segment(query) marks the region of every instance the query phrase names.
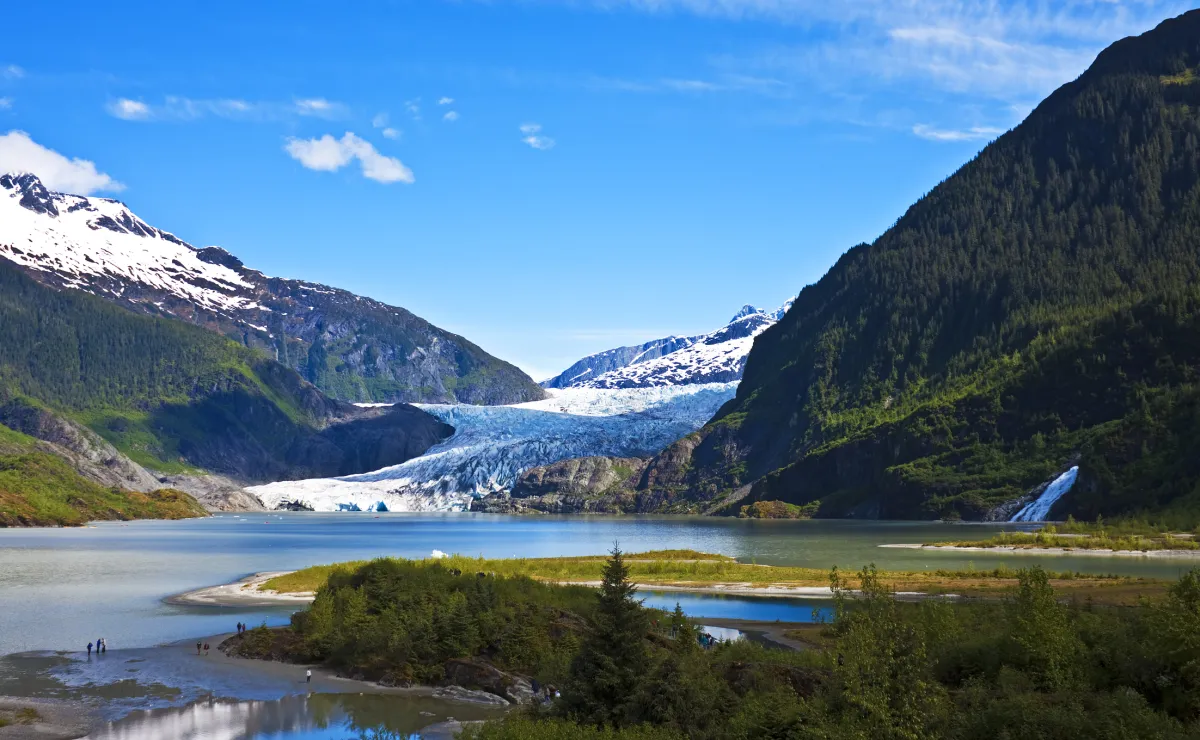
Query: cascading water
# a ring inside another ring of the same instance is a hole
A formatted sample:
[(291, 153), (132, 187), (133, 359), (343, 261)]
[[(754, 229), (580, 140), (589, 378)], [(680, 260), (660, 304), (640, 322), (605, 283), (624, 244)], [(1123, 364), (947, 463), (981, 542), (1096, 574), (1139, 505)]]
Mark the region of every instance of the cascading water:
[(1053, 505), (1066, 493), (1071, 489), (1078, 476), (1078, 466), (1073, 466), (1050, 483), (1038, 498), (1021, 508), (1009, 521), (1014, 522), (1032, 522), (1045, 521)]

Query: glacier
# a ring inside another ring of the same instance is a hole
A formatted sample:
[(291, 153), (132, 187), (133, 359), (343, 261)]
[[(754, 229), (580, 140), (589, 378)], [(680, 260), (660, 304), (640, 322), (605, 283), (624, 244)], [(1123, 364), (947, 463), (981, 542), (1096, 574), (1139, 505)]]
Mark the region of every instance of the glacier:
[(570, 458), (589, 456), (644, 456), (653, 454), (703, 425), (735, 394), (738, 383), (734, 382), (627, 388), (552, 388), (548, 399), (505, 406), (479, 406), (464, 404), (420, 404), (416, 406), (454, 427), (456, 432), (418, 458), (373, 472), (341, 477), (278, 482), (249, 488), (269, 509), (287, 503), (299, 503), (318, 511), (464, 511), (473, 499), (509, 488), (524, 470)]

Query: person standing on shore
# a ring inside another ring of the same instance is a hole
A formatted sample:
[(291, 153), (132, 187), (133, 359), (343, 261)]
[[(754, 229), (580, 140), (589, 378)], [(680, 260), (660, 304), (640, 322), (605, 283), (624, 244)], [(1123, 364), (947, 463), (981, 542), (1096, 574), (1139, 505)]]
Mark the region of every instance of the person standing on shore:
[(307, 669), (309, 670), (306, 670), (306, 683), (311, 683), (312, 673), (311, 669)]
[(87, 645), (87, 651), (89, 659), (90, 659), (93, 647), (93, 645), (90, 641)]
[(201, 653), (202, 647), (202, 643), (198, 641), (196, 644), (197, 653), (198, 657)]

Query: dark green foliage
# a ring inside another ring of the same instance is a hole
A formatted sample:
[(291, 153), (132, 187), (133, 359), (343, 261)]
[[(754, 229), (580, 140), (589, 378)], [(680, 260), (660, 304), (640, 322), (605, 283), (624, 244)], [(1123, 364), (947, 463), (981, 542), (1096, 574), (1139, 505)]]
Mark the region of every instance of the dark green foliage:
[(293, 629), (302, 642), (302, 658), (322, 662), (341, 670), (398, 683), (440, 681), (447, 659), (483, 657), (499, 668), (533, 676), (546, 683), (563, 681), (570, 657), (577, 649), (587, 615), (594, 610), (594, 593), (583, 587), (552, 587), (524, 577), (480, 576), (473, 572), (457, 575), (441, 565), (379, 559), (350, 572), (333, 572), (310, 608), (293, 618)]
[(821, 502), (820, 516), (980, 517), (994, 505), (1022, 494), (1081, 455), (1082, 483), (1057, 512), (1085, 515), (1145, 512), (1200, 521), (1198, 396), (1200, 235), (1200, 85), (1189, 71), (1200, 66), (1200, 12), (1192, 12), (1106, 50), (1083, 76), (1055, 92), (1018, 127), (1004, 135), (917, 203), (874, 243), (849, 250), (823, 279), (803, 290), (786, 316), (757, 339), (736, 397), (702, 433), (684, 480), (690, 500), (708, 501), (753, 482), (750, 501)]
[(618, 546), (614, 546), (610, 558), (605, 565), (592, 629), (571, 666), (570, 680), (564, 693), (564, 709), (579, 721), (600, 726), (620, 726), (626, 721), (627, 705), (632, 700), (637, 687), (646, 674), (650, 660), (643, 640), (649, 625), (647, 614), (635, 596), (635, 589), (629, 578), (629, 572)]

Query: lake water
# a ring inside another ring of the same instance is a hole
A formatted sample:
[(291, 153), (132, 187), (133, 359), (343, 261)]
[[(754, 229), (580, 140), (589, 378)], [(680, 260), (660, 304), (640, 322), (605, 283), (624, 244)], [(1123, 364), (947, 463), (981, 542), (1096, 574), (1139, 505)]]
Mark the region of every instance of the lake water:
[[(283, 624), (292, 609), (185, 607), (163, 603), (163, 597), (200, 587), (229, 582), (252, 573), (379, 556), (427, 557), (432, 550), (490, 557), (580, 555), (606, 552), (617, 541), (626, 552), (671, 548), (692, 548), (765, 564), (857, 568), (872, 561), (884, 569), (991, 568), (1004, 564), (1019, 567), (1040, 563), (1051, 569), (1175, 578), (1193, 563), (1155, 559), (954, 553), (878, 548), (878, 544), (988, 538), (999, 529), (994, 526), (868, 521), (764, 521), (717, 518), (560, 517), (515, 517), (479, 514), (385, 514), (296, 512), (237, 516), (228, 514), (199, 520), (101, 523), (85, 528), (0, 530), (0, 654), (32, 650), (81, 650), (88, 642), (104, 636), (110, 648), (148, 646), (227, 631), (237, 622)], [(678, 599), (693, 616), (783, 619), (811, 611), (811, 604), (764, 599), (711, 598), (668, 593), (657, 604), (670, 607)]]
[[(700, 518), (576, 517), (513, 517), (480, 514), (294, 513), (231, 514), (178, 522), (101, 523), (81, 529), (0, 529), (0, 657), (0, 694), (79, 698), (101, 707), (109, 721), (94, 738), (248, 738), (401, 737), (445, 718), (469, 719), (491, 710), (428, 699), (350, 694), (336, 685), (310, 689), (294, 676), (260, 675), (199, 658), (182, 641), (232, 631), (235, 622), (284, 624), (293, 608), (184, 607), (164, 602), (166, 596), (210, 585), (230, 582), (252, 573), (379, 556), (426, 557), (434, 550), (489, 557), (534, 557), (604, 553), (617, 541), (626, 552), (687, 547), (763, 564), (855, 568), (874, 561), (880, 568), (905, 570), (1016, 567), (1041, 564), (1050, 569), (1174, 578), (1194, 562), (1149, 559), (936, 552), (879, 548), (888, 543), (983, 539), (1000, 530), (1029, 527), (854, 521), (766, 521)], [(830, 604), (824, 600), (726, 596), (649, 591), (642, 594), (648, 605), (669, 609), (677, 602), (695, 618), (806, 621)], [(82, 648), (103, 636), (110, 652), (89, 662)]]

